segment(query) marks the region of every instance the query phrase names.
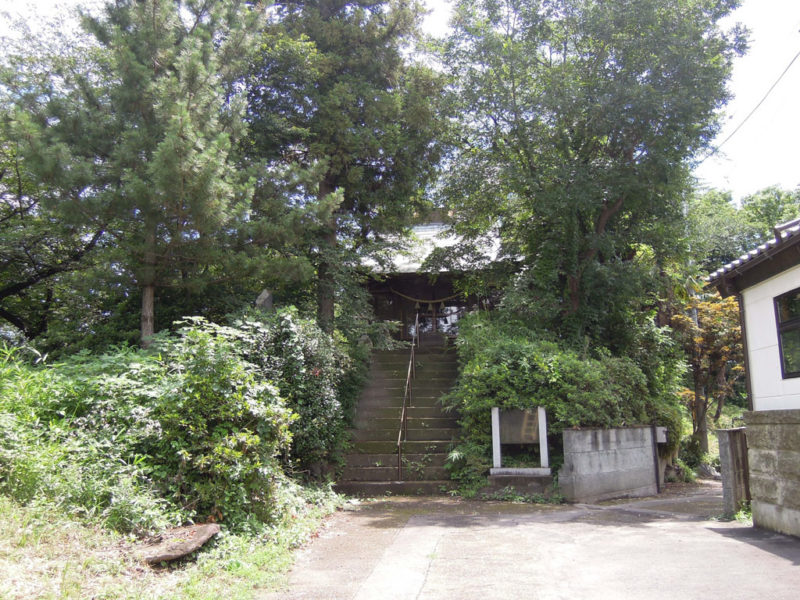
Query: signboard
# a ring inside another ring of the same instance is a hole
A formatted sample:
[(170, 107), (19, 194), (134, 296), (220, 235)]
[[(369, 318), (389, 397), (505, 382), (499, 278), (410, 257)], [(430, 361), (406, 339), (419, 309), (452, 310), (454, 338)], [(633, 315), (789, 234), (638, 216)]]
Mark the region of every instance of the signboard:
[[(547, 440), (547, 419), (544, 407), (539, 406), (535, 411), (513, 409), (501, 411), (499, 407), (491, 407), (493, 467), (490, 471), (490, 475), (539, 476), (550, 476)], [(518, 468), (506, 469), (502, 468), (502, 461), (501, 444), (534, 444), (538, 442), (539, 447), (541, 467), (533, 468)]]
[(538, 412), (516, 409), (505, 409), (500, 411), (500, 444), (531, 444), (539, 442), (539, 431)]

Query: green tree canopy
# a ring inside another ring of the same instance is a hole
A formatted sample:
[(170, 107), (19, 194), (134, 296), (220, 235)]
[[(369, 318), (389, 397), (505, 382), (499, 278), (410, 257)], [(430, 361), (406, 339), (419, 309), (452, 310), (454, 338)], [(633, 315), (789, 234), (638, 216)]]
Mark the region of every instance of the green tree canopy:
[(733, 57), (743, 49), (741, 30), (722, 31), (718, 22), (738, 5), (735, 0), (604, 0), (462, 0), (455, 5), (454, 31), (444, 47), (444, 59), (458, 86), (463, 144), (449, 183), (448, 198), (461, 222), (461, 231), (473, 236), (495, 229), (502, 239), (507, 256), (521, 262), (522, 270), (516, 282), (518, 304), (536, 307), (548, 326), (574, 334), (597, 332), (617, 308), (625, 308), (642, 290), (636, 258), (643, 243), (658, 255), (672, 251), (676, 234), (680, 234), (682, 192), (687, 189), (688, 160), (711, 140), (717, 129), (718, 110), (729, 97), (725, 88)]
[[(277, 1), (273, 28), (268, 28), (252, 75), (249, 98), (253, 154), (274, 157), (276, 164), (291, 165), (312, 174), (298, 190), (294, 205), (309, 212), (305, 238), (299, 241), (316, 270), (316, 291), (319, 323), (328, 330), (333, 326), (334, 301), (360, 261), (382, 247), (386, 233), (399, 233), (425, 205), (423, 194), (427, 183), (433, 176), (439, 159), (442, 124), (438, 114), (443, 82), (435, 72), (415, 62), (408, 56), (421, 18), (420, 4), (405, 0), (321, 0), (317, 2)], [(309, 52), (299, 53), (292, 46), (275, 44), (275, 31), (284, 31), (297, 43), (307, 42)]]
[(742, 203), (742, 211), (746, 225), (754, 231), (757, 243), (763, 243), (774, 237), (774, 227), (778, 225), (795, 219), (800, 218), (800, 188), (792, 191), (782, 189), (777, 186), (770, 186), (743, 198)]
[(259, 18), (243, 1), (214, 2), (162, 0), (106, 2), (100, 16), (83, 16), (84, 42), (75, 52), (63, 47), (47, 54), (33, 46), (7, 58), (3, 76), (3, 94), (10, 107), (7, 121), (13, 138), (21, 141), (18, 152), (35, 178), (66, 202), (74, 219), (104, 230), (109, 271), (127, 278), (141, 297), (141, 335), (144, 340), (153, 333), (156, 290), (179, 289), (198, 295), (212, 282), (228, 277), (224, 267), (237, 257), (230, 234), (248, 210), (251, 187), (246, 173), (236, 168), (232, 146), (244, 133), (242, 79)]
[(737, 258), (757, 244), (757, 232), (748, 222), (742, 211), (734, 203), (731, 193), (717, 190), (711, 190), (688, 197), (687, 223), (690, 258), (702, 272), (708, 273)]

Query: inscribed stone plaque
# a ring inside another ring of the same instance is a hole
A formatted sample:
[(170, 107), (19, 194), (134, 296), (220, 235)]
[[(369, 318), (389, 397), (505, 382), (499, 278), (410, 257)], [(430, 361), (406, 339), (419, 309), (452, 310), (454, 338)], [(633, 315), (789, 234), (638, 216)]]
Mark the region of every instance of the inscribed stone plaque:
[(538, 443), (539, 439), (538, 414), (539, 413), (525, 410), (512, 409), (500, 411), (500, 444), (525, 444)]

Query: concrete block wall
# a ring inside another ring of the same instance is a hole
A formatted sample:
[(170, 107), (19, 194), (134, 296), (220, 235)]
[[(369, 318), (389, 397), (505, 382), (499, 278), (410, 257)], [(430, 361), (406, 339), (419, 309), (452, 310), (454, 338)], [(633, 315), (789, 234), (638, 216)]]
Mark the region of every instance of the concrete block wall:
[(563, 431), (564, 463), (559, 472), (559, 489), (569, 502), (595, 502), (613, 498), (650, 496), (658, 493), (657, 460), (654, 443), (652, 427), (632, 427), (630, 428), (568, 430)]
[(754, 525), (771, 530), (800, 537), (800, 410), (747, 411), (745, 418), (747, 429), (748, 457), (750, 472), (750, 491)]

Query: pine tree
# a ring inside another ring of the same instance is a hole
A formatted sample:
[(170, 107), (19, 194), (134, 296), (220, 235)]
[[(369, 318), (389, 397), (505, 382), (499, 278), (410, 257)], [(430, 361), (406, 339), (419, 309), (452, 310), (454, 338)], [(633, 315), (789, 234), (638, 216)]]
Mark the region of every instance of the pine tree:
[(249, 114), (253, 138), (252, 152), (271, 157), (278, 163), (297, 165), (316, 175), (315, 184), (306, 184), (296, 205), (312, 215), (306, 222), (305, 248), (315, 268), (318, 321), (325, 330), (333, 329), (335, 299), (363, 256), (373, 254), (389, 233), (399, 233), (426, 204), (424, 193), (440, 157), (442, 79), (430, 69), (412, 62), (407, 53), (417, 33), (421, 13), (419, 4), (403, 0), (323, 0), (312, 2), (277, 2), (273, 31), (284, 31), (295, 41), (306, 41), (313, 50), (311, 69), (300, 70), (301, 78), (294, 67), (303, 55), (280, 53), (267, 40), (252, 76), (249, 95)]
[[(238, 222), (246, 217), (251, 189), (247, 174), (240, 171), (234, 160), (234, 147), (244, 132), (242, 78), (259, 24), (259, 15), (244, 1), (121, 0), (106, 3), (100, 16), (84, 16), (83, 25), (88, 36), (87, 59), (76, 60), (46, 77), (34, 70), (11, 79), (10, 95), (17, 108), (13, 117), (13, 128), (27, 140), (23, 155), (40, 180), (72, 197), (74, 208), (86, 221), (103, 223), (110, 269), (128, 276), (141, 293), (141, 337), (144, 343), (154, 332), (158, 290), (178, 288), (197, 295), (211, 282), (227, 277), (226, 267)], [(34, 83), (46, 93), (31, 94), (25, 86)]]

